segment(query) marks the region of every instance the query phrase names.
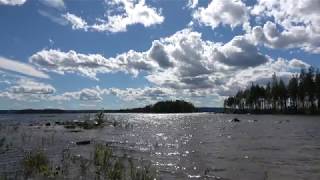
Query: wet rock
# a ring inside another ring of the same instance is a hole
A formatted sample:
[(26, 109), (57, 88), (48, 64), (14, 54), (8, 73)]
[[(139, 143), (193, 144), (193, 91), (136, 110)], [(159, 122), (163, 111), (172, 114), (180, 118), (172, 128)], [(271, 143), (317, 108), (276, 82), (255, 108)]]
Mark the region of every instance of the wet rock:
[(91, 141), (90, 140), (86, 140), (84, 141), (80, 141), (76, 142), (76, 145), (87, 145), (91, 143)]
[(49, 121), (48, 123), (45, 124), (45, 126), (50, 126), (51, 125)]
[(240, 122), (240, 121), (238, 118), (234, 118), (230, 121), (233, 122)]

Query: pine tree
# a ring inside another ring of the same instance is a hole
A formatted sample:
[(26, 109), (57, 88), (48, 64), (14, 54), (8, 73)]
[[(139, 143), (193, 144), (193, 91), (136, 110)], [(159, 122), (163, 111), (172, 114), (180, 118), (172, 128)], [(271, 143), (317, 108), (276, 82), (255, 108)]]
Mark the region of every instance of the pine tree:
[(294, 76), (289, 80), (288, 87), (288, 95), (290, 99), (291, 103), (296, 111), (297, 109), (297, 104), (298, 88), (298, 80), (296, 76)]

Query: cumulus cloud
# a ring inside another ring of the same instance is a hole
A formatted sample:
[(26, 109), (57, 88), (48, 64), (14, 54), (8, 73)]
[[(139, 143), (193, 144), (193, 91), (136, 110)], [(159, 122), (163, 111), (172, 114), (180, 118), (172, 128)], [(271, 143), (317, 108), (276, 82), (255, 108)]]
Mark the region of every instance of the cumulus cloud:
[(121, 32), (125, 32), (129, 26), (137, 24), (143, 25), (144, 27), (148, 27), (159, 24), (163, 23), (164, 19), (164, 16), (162, 16), (160, 10), (152, 7), (146, 4), (145, 0), (112, 0), (110, 1), (106, 1), (109, 7), (106, 13), (106, 19), (101, 19), (99, 18), (97, 22), (93, 24), (89, 25), (84, 19), (80, 17), (70, 13), (63, 15), (64, 18), (71, 24), (73, 29), (81, 29), (87, 31), (87, 30), (103, 32), (109, 32), (114, 33)]
[(257, 43), (262, 43), (272, 48), (300, 48), (308, 52), (315, 53), (320, 53), (320, 1), (316, 0), (282, 0), (276, 1), (262, 0), (258, 0), (258, 3), (254, 7), (251, 12), (251, 14), (261, 19), (274, 19), (274, 22), (268, 21), (262, 26), (258, 26), (254, 27), (252, 31), (253, 37)]
[[(155, 8), (151, 7), (145, 3), (145, 0), (112, 0), (107, 2), (109, 6), (111, 6), (112, 10), (109, 10), (107, 18), (107, 20), (101, 20), (102, 22), (94, 24), (91, 28), (97, 31), (118, 32), (122, 32), (126, 31), (128, 26), (136, 24), (140, 24), (145, 27), (149, 27), (153, 25), (160, 24), (164, 21), (164, 17), (162, 16), (160, 11)], [(114, 11), (120, 9), (120, 11), (114, 13)]]
[(206, 26), (210, 26), (213, 29), (219, 26), (220, 24), (225, 25), (229, 25), (233, 28), (239, 25), (241, 25), (247, 22), (249, 18), (248, 11), (248, 9), (244, 3), (240, 0), (212, 0), (206, 8), (202, 7), (198, 8), (193, 14), (193, 18), (201, 24)]
[(160, 67), (165, 68), (172, 67), (173, 65), (172, 61), (170, 60), (168, 55), (164, 48), (164, 46), (158, 41), (154, 41), (150, 50), (148, 54), (149, 58), (157, 62), (160, 66)]
[(18, 5), (18, 6), (23, 4), (27, 1), (25, 0), (0, 0), (0, 5), (7, 5), (14, 6)]
[(91, 88), (85, 88), (78, 91), (67, 92), (49, 97), (48, 100), (53, 101), (69, 101), (73, 100), (88, 101), (99, 101), (103, 100), (102, 96), (109, 93), (109, 90), (105, 89), (101, 89), (98, 85), (97, 87)]
[(0, 91), (0, 97), (3, 98), (7, 98), (13, 100), (21, 101), (36, 102), (47, 100), (48, 100), (48, 97), (53, 96), (56, 91), (56, 89), (51, 85), (46, 83), (35, 81), (34, 79), (25, 77), (16, 77), (15, 81), (9, 81), (11, 82), (7, 85), (11, 85), (10, 86)]
[(52, 94), (56, 92), (56, 90), (52, 85), (38, 82), (28, 79), (20, 79), (17, 83), (17, 85), (11, 86), (8, 91), (16, 94)]
[(202, 98), (206, 96), (214, 96), (218, 99), (226, 95), (230, 95), (240, 88), (243, 88), (252, 83), (265, 82), (270, 79), (273, 73), (277, 73), (281, 77), (286, 79), (302, 68), (310, 66), (299, 59), (288, 60), (282, 59), (274, 59), (262, 54), (254, 44), (251, 39), (246, 36), (237, 36), (225, 44), (202, 40), (202, 34), (188, 29), (184, 29), (168, 37), (159, 39), (154, 41), (149, 49), (143, 52), (139, 52), (131, 50), (113, 57), (106, 58), (98, 54), (82, 54), (74, 51), (64, 52), (57, 50), (43, 50), (35, 54), (30, 57), (30, 62), (36, 65), (43, 70), (61, 73), (75, 73), (95, 79), (98, 73), (107, 73), (122, 72), (131, 74), (136, 77), (140, 72), (144, 71), (145, 78), (154, 86), (149, 88), (127, 89), (112, 89), (88, 90), (80, 92), (66, 93), (62, 96), (59, 96), (60, 99), (74, 99), (101, 100), (101, 91), (105, 94), (115, 95), (121, 99), (134, 100), (140, 100), (144, 102), (152, 102), (156, 100), (180, 97), (184, 99), (191, 98)]
[(1, 69), (13, 72), (18, 73), (29, 76), (40, 78), (44, 78), (48, 79), (49, 77), (49, 75), (48, 75), (43, 72), (38, 70), (32, 66), (28, 64), (24, 63), (14, 60), (3, 57), (0, 56), (0, 69)]
[(250, 67), (259, 65), (267, 62), (267, 57), (258, 52), (257, 47), (248, 40), (243, 36), (236, 36), (229, 42), (223, 46), (221, 47), (220, 54), (216, 51), (218, 59), (219, 60), (223, 63), (227, 65), (241, 67)]
[(115, 64), (109, 61), (101, 55), (97, 54), (87, 54), (89, 55), (78, 53), (74, 51), (63, 52), (59, 50), (42, 50), (31, 56), (29, 59), (30, 62), (36, 65), (40, 68), (46, 71), (50, 71), (55, 72), (60, 74), (69, 73), (77, 73), (91, 78), (96, 79), (96, 74), (99, 72), (110, 72), (114, 69), (118, 69)]
[(169, 88), (151, 87), (146, 87), (144, 88), (128, 88), (124, 89), (112, 88), (109, 89), (110, 94), (113, 95), (120, 97), (122, 100), (127, 101), (135, 101), (152, 102), (160, 100), (167, 99), (176, 95), (175, 91), (174, 90)]
[(223, 83), (220, 78), (231, 71), (253, 67), (266, 63), (268, 61), (267, 57), (261, 54), (255, 46), (242, 36), (236, 37), (226, 44), (216, 43), (209, 41), (204, 41), (202, 38), (200, 33), (185, 29), (167, 38), (162, 39), (157, 43), (161, 43), (172, 64), (175, 65), (171, 68), (164, 68), (150, 74), (146, 77), (149, 81), (160, 86), (168, 86), (177, 89), (181, 88), (200, 89), (211, 88)]
[(55, 72), (60, 74), (69, 73), (76, 73), (97, 80), (96, 74), (101, 73), (112, 73), (121, 71), (122, 72), (129, 73), (135, 76), (141, 71), (150, 71), (157, 65), (153, 62), (145, 59), (146, 54), (133, 51), (129, 51), (112, 58), (106, 58), (99, 54), (84, 54), (78, 53), (72, 50), (67, 52), (63, 52), (59, 50), (42, 50), (33, 55), (29, 59), (29, 61), (45, 71), (50, 71)]

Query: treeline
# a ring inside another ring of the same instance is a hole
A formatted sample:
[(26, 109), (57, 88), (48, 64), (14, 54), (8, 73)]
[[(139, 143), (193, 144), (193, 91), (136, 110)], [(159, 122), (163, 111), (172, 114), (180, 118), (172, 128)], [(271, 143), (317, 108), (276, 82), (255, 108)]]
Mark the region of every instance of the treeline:
[(225, 112), (244, 113), (300, 113), (307, 114), (320, 113), (320, 73), (319, 69), (315, 70), (312, 66), (308, 70), (302, 69), (300, 73), (301, 74), (293, 75), (287, 84), (280, 78), (277, 78), (276, 74), (273, 75), (271, 82), (267, 83), (264, 87), (257, 84), (253, 84), (247, 89), (238, 91), (235, 96), (229, 97), (225, 99), (224, 104)]

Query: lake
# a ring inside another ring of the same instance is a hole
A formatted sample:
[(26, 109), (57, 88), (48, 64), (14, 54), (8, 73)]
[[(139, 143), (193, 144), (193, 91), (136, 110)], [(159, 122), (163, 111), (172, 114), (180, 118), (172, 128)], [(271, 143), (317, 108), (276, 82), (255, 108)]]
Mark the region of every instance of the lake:
[[(314, 116), (268, 115), (244, 115), (200, 113), (192, 114), (106, 114), (105, 118), (120, 122), (125, 122), (131, 126), (121, 127), (107, 126), (103, 128), (76, 132), (66, 129), (62, 126), (53, 125), (55, 121), (80, 120), (88, 117), (83, 114), (25, 115), (0, 115), (0, 138), (5, 137), (9, 148), (0, 153), (0, 173), (8, 175), (12, 178), (21, 171), (21, 161), (25, 152), (42, 147), (53, 164), (59, 163), (63, 149), (68, 148), (76, 155), (86, 157), (92, 156), (93, 143), (87, 145), (79, 146), (75, 142), (85, 140), (90, 140), (107, 144), (120, 156), (124, 155), (150, 162), (160, 179), (168, 180), (181, 179), (208, 179), (263, 180), (269, 179), (284, 180), (306, 179), (311, 180), (320, 180), (320, 117)], [(230, 122), (235, 117), (241, 120), (240, 122)], [(45, 122), (51, 122), (51, 126), (45, 126)], [(95, 179), (88, 173), (87, 179)], [(76, 174), (76, 169), (70, 171)], [(70, 176), (77, 178), (75, 174)]]

